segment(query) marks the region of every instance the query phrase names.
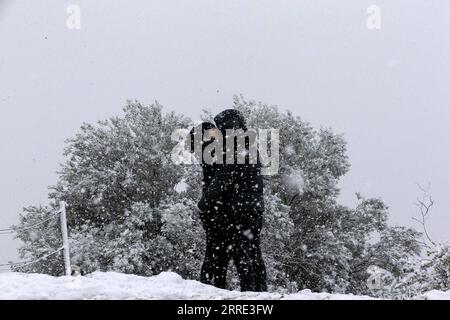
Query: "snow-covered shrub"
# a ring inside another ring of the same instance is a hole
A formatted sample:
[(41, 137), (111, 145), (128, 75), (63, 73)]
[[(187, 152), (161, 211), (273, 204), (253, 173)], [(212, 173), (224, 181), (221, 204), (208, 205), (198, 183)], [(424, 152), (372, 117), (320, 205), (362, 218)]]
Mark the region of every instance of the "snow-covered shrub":
[(406, 298), (417, 296), (431, 290), (437, 290), (446, 291), (450, 290), (450, 249), (448, 245), (440, 244), (434, 244), (428, 248), (425, 257), (421, 257), (415, 260), (410, 271), (400, 282), (397, 286), (398, 296)]
[(290, 261), (291, 256), (289, 251), (291, 247), (290, 243), (294, 229), (294, 225), (289, 213), (289, 207), (284, 204), (275, 194), (271, 194), (269, 188), (265, 189), (265, 203), (264, 222), (261, 236), (262, 244), (262, 250), (267, 270), (268, 281), (270, 285), (271, 289), (279, 291), (282, 289), (296, 289), (295, 283), (291, 281), (285, 267)]
[[(61, 252), (51, 254), (62, 247), (62, 239), (60, 231), (60, 221), (58, 215), (58, 208), (52, 204), (48, 206), (32, 206), (25, 208), (19, 217), (19, 225), (16, 226), (17, 238), (21, 240), (23, 244), (18, 250), (19, 255), (23, 261), (33, 261), (41, 259), (36, 263), (31, 264), (15, 269), (19, 271), (36, 273), (61, 274), (64, 272), (64, 264)], [(27, 226), (35, 225), (39, 224), (38, 226), (28, 230)], [(52, 255), (45, 260), (40, 258)]]

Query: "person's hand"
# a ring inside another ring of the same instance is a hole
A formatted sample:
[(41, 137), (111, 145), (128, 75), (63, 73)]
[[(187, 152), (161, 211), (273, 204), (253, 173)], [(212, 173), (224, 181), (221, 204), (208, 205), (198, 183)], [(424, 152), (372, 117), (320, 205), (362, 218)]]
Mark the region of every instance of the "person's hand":
[(203, 197), (202, 197), (199, 202), (198, 201), (197, 207), (200, 213), (204, 213), (206, 210), (204, 203), (204, 201), (205, 201)]

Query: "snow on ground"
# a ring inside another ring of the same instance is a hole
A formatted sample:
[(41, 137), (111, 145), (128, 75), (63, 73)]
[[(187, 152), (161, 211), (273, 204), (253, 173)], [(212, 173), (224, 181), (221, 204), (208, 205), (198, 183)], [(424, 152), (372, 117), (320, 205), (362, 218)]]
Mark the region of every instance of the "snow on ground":
[(288, 299), (311, 300), (334, 299), (369, 299), (371, 297), (321, 293), (313, 293), (307, 289), (295, 294), (285, 295), (274, 293), (265, 293), (230, 291), (220, 289), (191, 280), (185, 280), (175, 273), (165, 272), (153, 277), (144, 277), (113, 272), (95, 272), (87, 276), (67, 277), (56, 277), (40, 274), (10, 273), (0, 273), (0, 299), (124, 299), (246, 299)]
[[(265, 293), (230, 291), (220, 289), (191, 280), (185, 280), (175, 273), (165, 272), (153, 277), (144, 277), (113, 272), (95, 272), (87, 276), (67, 277), (56, 277), (40, 274), (10, 273), (0, 273), (0, 299), (61, 299), (65, 300), (82, 299), (205, 299), (245, 299), (254, 300), (259, 299), (264, 300), (271, 299), (316, 300), (351, 300), (372, 299), (371, 297), (339, 294), (313, 293), (309, 290), (304, 290), (294, 294)], [(420, 298), (425, 299), (450, 299), (450, 291), (446, 293), (437, 291), (432, 291)]]
[(424, 294), (419, 297), (420, 299), (431, 300), (450, 300), (450, 290), (445, 292), (436, 290), (432, 290)]

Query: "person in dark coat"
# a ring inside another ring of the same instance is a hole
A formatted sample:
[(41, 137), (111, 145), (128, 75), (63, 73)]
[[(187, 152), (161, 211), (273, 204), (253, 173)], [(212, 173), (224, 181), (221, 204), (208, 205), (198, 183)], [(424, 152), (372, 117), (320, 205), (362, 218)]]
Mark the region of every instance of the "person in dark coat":
[[(231, 211), (228, 199), (224, 199), (224, 195), (219, 195), (215, 202), (216, 206), (211, 206), (200, 213), (200, 217), (206, 236), (206, 244), (205, 255), (200, 274), (200, 281), (203, 283), (213, 285), (220, 288), (225, 288), (226, 284), (226, 270), (227, 266), (223, 267), (223, 262), (227, 254), (226, 249), (230, 242), (228, 230), (230, 223), (227, 219), (227, 213)], [(197, 129), (193, 127), (190, 132), (191, 152), (195, 154), (195, 147), (194, 142), (197, 138), (197, 143), (201, 143), (200, 156), (200, 162), (202, 169), (202, 195), (206, 192), (212, 180), (215, 175), (216, 167), (215, 163), (207, 163), (203, 158), (203, 153), (206, 147), (214, 141), (214, 137), (208, 136), (208, 132), (216, 129), (214, 124), (207, 122), (202, 122)], [(201, 134), (201, 137), (195, 137), (195, 134)]]
[[(216, 276), (220, 285), (225, 285), (226, 271), (229, 261), (232, 257), (238, 272), (242, 291), (267, 291), (266, 270), (262, 256), (260, 245), (260, 236), (263, 220), (264, 203), (263, 196), (263, 179), (261, 173), (261, 165), (257, 154), (255, 163), (250, 163), (249, 158), (250, 141), (246, 140), (245, 147), (246, 159), (245, 163), (239, 163), (236, 156), (243, 151), (237, 148), (237, 138), (231, 135), (227, 136), (228, 131), (233, 132), (239, 131), (247, 133), (245, 119), (239, 111), (233, 109), (229, 109), (222, 112), (214, 118), (217, 128), (221, 131), (223, 138), (224, 151), (222, 155), (222, 164), (216, 164), (214, 175), (198, 204), (198, 208), (202, 213), (211, 212), (213, 207), (217, 207), (218, 200), (222, 206), (222, 211), (227, 217), (226, 235), (218, 255), (218, 266)], [(234, 139), (234, 150), (227, 149), (227, 139)], [(234, 155), (232, 161), (225, 155), (228, 151)]]

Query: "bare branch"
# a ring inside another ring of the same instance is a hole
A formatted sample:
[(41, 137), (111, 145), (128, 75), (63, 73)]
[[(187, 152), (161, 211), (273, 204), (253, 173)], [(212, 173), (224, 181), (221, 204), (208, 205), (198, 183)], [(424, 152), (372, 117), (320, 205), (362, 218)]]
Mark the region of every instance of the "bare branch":
[(417, 198), (417, 202), (414, 204), (418, 207), (420, 215), (419, 219), (418, 219), (414, 217), (412, 219), (417, 222), (421, 225), (424, 233), (429, 242), (433, 245), (435, 245), (435, 243), (431, 238), (429, 234), (426, 226), (426, 222), (428, 215), (429, 215), (434, 204), (434, 201), (431, 196), (429, 192), (430, 187), (428, 186), (427, 190), (420, 185), (421, 184), (415, 183), (422, 192), (423, 193), (422, 198)]

